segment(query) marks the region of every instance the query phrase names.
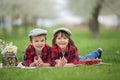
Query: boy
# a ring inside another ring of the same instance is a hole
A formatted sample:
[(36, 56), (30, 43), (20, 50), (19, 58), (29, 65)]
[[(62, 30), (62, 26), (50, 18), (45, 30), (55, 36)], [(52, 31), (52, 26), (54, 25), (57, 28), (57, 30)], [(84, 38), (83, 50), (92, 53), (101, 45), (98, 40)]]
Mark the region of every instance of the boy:
[(47, 31), (43, 29), (36, 28), (36, 29), (31, 30), (28, 35), (30, 39), (30, 46), (29, 44), (25, 51), (24, 56), (24, 62), (22, 62), (22, 65), (26, 66), (37, 67), (49, 67), (50, 65), (50, 63), (51, 59), (50, 61), (51, 53), (51, 47), (46, 44), (46, 39)]

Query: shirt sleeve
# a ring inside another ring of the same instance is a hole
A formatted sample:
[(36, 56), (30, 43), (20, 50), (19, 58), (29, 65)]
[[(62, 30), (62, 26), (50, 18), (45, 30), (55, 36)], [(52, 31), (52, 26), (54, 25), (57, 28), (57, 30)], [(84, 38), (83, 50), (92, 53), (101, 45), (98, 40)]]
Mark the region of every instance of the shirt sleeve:
[(55, 60), (59, 57), (57, 56), (58, 50), (54, 47), (52, 47), (52, 48), (51, 52), (52, 50), (51, 57), (51, 62), (50, 64), (53, 68), (56, 64)]
[(24, 54), (24, 61), (21, 63), (25, 66), (29, 66), (33, 61), (32, 60), (32, 56), (28, 54)]
[(29, 66), (34, 60), (34, 50), (28, 46), (26, 49), (25, 53), (24, 54), (24, 61), (21, 63), (25, 66)]
[(69, 56), (68, 63), (78, 64), (79, 63), (78, 52), (77, 48), (75, 46), (73, 46), (71, 47), (70, 48)]

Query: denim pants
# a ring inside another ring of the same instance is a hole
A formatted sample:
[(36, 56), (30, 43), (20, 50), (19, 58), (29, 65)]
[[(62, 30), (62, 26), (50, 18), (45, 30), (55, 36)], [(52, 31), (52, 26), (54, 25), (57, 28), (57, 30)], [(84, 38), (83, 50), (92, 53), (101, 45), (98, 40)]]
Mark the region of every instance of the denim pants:
[(93, 58), (97, 58), (100, 54), (98, 51), (98, 50), (91, 52), (88, 54), (84, 56), (79, 55), (79, 59), (81, 60)]

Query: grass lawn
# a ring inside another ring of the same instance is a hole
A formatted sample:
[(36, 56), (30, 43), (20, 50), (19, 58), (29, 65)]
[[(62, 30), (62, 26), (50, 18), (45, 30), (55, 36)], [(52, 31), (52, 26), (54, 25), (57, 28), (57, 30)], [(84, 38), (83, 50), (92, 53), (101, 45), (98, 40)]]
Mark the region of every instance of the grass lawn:
[[(100, 32), (100, 37), (99, 39), (95, 39), (90, 33), (87, 29), (71, 29), (72, 33), (73, 33), (71, 37), (74, 41), (78, 49), (80, 55), (85, 55), (92, 51), (93, 51), (100, 47), (104, 49), (102, 57), (103, 62), (110, 63), (113, 65), (98, 65), (84, 66), (74, 67), (56, 68), (46, 68), (28, 69), (10, 68), (4, 68), (0, 69), (0, 80), (119, 80), (120, 68), (119, 69), (120, 63), (120, 35), (119, 37), (120, 31), (114, 29), (112, 30), (107, 30), (101, 29)], [(0, 29), (0, 39), (4, 40), (7, 43), (12, 42), (16, 45), (18, 46), (18, 51), (17, 56), (20, 62), (23, 58), (23, 54), (25, 47), (29, 44), (29, 40), (27, 36), (22, 34), (22, 29), (18, 31), (21, 33), (18, 36), (14, 37), (12, 37), (9, 33), (8, 35), (5, 39), (2, 34), (2, 32)], [(53, 33), (52, 28), (50, 28), (48, 29), (47, 42), (50, 46), (51, 45), (52, 33)], [(2, 59), (2, 56), (0, 53), (0, 63)]]

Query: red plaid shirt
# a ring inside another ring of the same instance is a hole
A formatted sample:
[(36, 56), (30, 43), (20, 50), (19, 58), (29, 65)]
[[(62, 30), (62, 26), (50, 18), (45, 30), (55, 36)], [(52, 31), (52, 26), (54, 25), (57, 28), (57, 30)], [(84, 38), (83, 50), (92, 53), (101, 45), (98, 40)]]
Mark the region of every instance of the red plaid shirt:
[[(26, 49), (24, 56), (24, 61), (21, 63), (25, 66), (29, 66), (33, 61), (34, 63), (34, 57), (37, 56), (35, 52), (35, 47), (34, 49), (33, 45), (29, 45)], [(45, 45), (45, 46), (42, 51), (41, 59), (42, 59), (44, 63), (47, 63), (52, 64), (50, 63), (51, 59), (50, 61), (51, 57), (51, 47), (46, 44)]]
[(52, 55), (51, 53), (52, 61), (51, 66), (55, 66), (56, 62), (55, 61), (56, 59), (60, 59), (59, 58), (64, 56), (66, 59), (68, 64), (69, 63), (78, 64), (79, 63), (78, 52), (76, 46), (68, 46), (65, 51), (65, 54), (63, 55), (59, 47), (55, 46), (53, 46), (52, 49)]

